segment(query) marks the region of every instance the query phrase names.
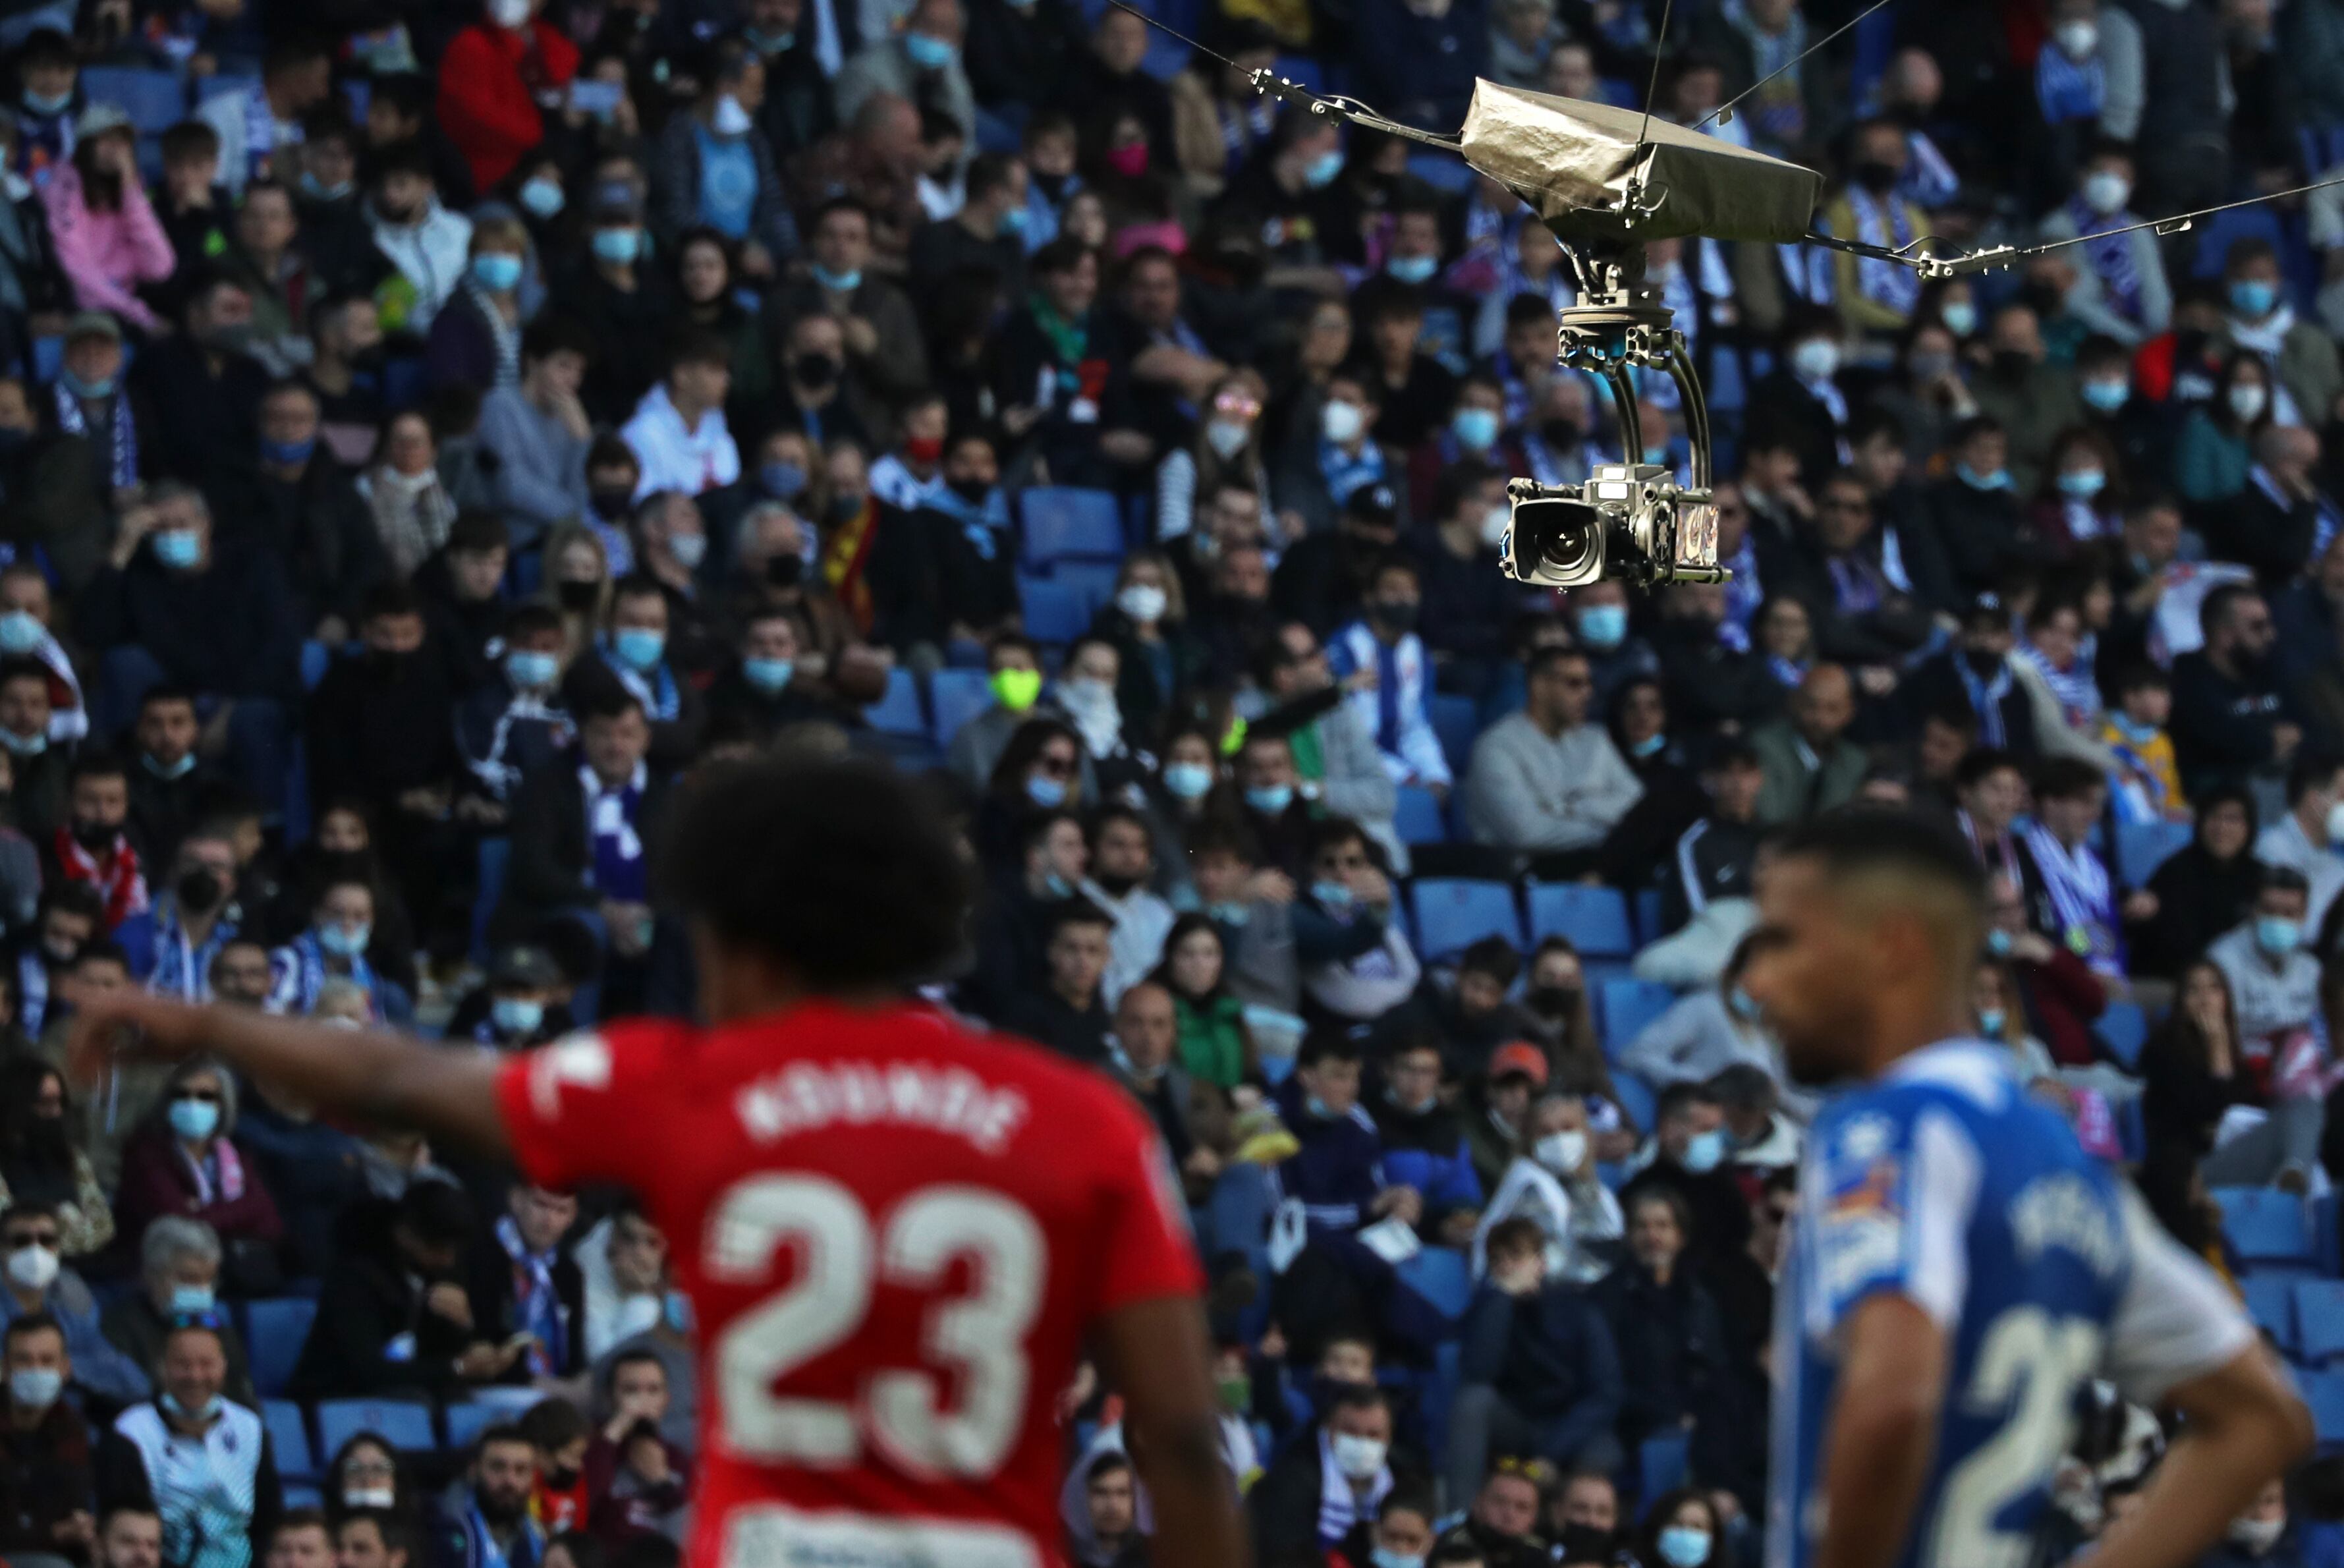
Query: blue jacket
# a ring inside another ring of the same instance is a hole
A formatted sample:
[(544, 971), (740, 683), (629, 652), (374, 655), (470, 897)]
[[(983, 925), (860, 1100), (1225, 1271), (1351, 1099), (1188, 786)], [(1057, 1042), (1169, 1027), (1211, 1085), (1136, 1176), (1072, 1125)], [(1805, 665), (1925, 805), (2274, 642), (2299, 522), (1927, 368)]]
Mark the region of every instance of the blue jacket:
[(1551, 1283), (1532, 1298), (1517, 1299), (1485, 1283), (1472, 1299), (1461, 1325), (1460, 1384), (1491, 1384), (1503, 1391), (1506, 1402), (1528, 1420), (1558, 1425), (1541, 1435), (1541, 1452), (1570, 1454), (1596, 1434), (1612, 1430), (1622, 1404), (1622, 1379), (1615, 1340), (1601, 1311), (1581, 1290)]
[[(75, 1385), (113, 1404), (135, 1404), (152, 1396), (148, 1375), (102, 1334), (97, 1306), (86, 1284), (71, 1268), (60, 1269), (39, 1307), (57, 1320), (64, 1332)], [(10, 1289), (0, 1288), (0, 1327), (25, 1315)]]
[(1299, 1078), (1290, 1078), (1278, 1089), (1281, 1119), (1301, 1145), (1299, 1151), (1277, 1167), (1278, 1198), (1302, 1201), (1311, 1231), (1358, 1229), (1387, 1182), (1381, 1166), (1381, 1144), (1373, 1121), (1356, 1105), (1342, 1118), (1321, 1118), (1308, 1111)]
[(1413, 1114), (1392, 1103), (1382, 1091), (1376, 1092), (1374, 1116), (1383, 1150), (1382, 1169), (1387, 1182), (1416, 1188), (1425, 1200), (1424, 1228), (1430, 1229), (1441, 1215), (1458, 1209), (1479, 1209), (1485, 1196), (1454, 1111), (1436, 1101), (1430, 1110)]

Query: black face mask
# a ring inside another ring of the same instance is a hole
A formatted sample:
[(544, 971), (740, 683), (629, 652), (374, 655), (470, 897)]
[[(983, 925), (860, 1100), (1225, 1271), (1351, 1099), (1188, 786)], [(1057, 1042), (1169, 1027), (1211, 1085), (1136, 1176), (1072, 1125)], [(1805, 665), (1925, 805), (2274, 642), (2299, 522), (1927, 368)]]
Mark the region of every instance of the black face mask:
[(590, 506), (598, 516), (607, 521), (617, 521), (624, 518), (632, 505), (632, 491), (624, 488), (604, 487), (590, 489)]
[(804, 571), (804, 562), (799, 555), (784, 551), (769, 557), (766, 563), (765, 574), (767, 582), (772, 586), (786, 590), (796, 588), (802, 581)]
[(829, 387), (836, 380), (839, 373), (839, 364), (828, 356), (817, 353), (805, 353), (795, 356), (791, 362), (790, 372), (793, 379), (810, 389), (819, 389)]
[(1576, 987), (1547, 986), (1531, 987), (1526, 994), (1525, 1001), (1532, 1012), (1543, 1017), (1561, 1017), (1575, 1006), (1582, 993)]
[(842, 493), (832, 497), (826, 507), (826, 515), (830, 522), (834, 525), (845, 522), (859, 515), (867, 498), (860, 494)]
[(556, 590), (557, 599), (563, 609), (576, 613), (592, 610), (600, 596), (600, 584), (591, 581), (566, 581), (558, 584)]
[(1539, 430), (1541, 440), (1549, 446), (1565, 449), (1577, 447), (1584, 440), (1581, 427), (1574, 421), (1561, 418), (1549, 418), (1540, 421)]
[(1397, 631), (1406, 631), (1416, 625), (1420, 606), (1416, 600), (1394, 602), (1374, 602), (1368, 606), (1370, 616), (1386, 628)]
[(1612, 1556), (1615, 1533), (1580, 1524), (1566, 1524), (1561, 1532), (1559, 1562), (1565, 1563), (1608, 1563)]
[(1901, 170), (1895, 166), (1883, 162), (1871, 161), (1857, 164), (1853, 171), (1856, 182), (1867, 190), (1877, 195), (1884, 195), (1894, 188), (1901, 177)]
[(947, 489), (970, 505), (978, 505), (983, 503), (993, 487), (985, 481), (971, 478), (947, 479)]
[(2004, 349), (1994, 352), (1992, 362), (1995, 374), (2007, 380), (2016, 381), (2024, 379), (2034, 368), (2035, 359), (2022, 350)]
[(112, 846), (119, 834), (118, 825), (87, 823), (77, 820), (71, 824), (71, 835), (76, 843), (86, 851), (94, 855), (103, 853)]
[(2005, 664), (2005, 655), (1989, 651), (1965, 650), (1962, 656), (1971, 671), (1981, 680), (1990, 679)]
[(576, 1485), (581, 1478), (581, 1472), (573, 1468), (549, 1468), (545, 1477), (548, 1488), (554, 1492), (567, 1492)]
[(176, 899), (181, 910), (198, 916), (206, 915), (221, 904), (226, 892), (217, 875), (207, 870), (198, 868), (190, 870), (180, 877), (176, 885)]
[(1138, 885), (1141, 879), (1133, 875), (1098, 874), (1094, 878), (1104, 890), (1112, 895), (1120, 898)]

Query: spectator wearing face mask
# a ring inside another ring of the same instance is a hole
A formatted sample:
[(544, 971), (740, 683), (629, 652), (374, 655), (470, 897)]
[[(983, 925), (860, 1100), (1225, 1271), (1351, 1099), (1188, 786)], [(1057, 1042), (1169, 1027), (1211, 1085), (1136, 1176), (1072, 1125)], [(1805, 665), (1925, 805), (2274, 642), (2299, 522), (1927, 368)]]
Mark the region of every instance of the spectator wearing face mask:
[(380, 149), (376, 156), (369, 212), (376, 245), (399, 272), (392, 309), (386, 310), (385, 327), (421, 335), (428, 334), (434, 318), (465, 278), (472, 229), (471, 219), (442, 206), (434, 184), (428, 155), (419, 146), (406, 144)]
[(1750, 1225), (1748, 1206), (1726, 1164), (1730, 1150), (1722, 1107), (1703, 1082), (1672, 1084), (1660, 1097), (1652, 1136), (1638, 1157), (1642, 1168), (1619, 1194), (1623, 1213), (1632, 1211), (1642, 1194), (1654, 1189), (1672, 1192), (1692, 1221), (1688, 1241), (1698, 1267), (1706, 1268), (1710, 1259), (1729, 1257), (1745, 1243)]
[(1849, 412), (1848, 401), (1838, 385), (1841, 326), (1838, 317), (1822, 307), (1803, 307), (1785, 325), (1786, 355), (1774, 370), (1752, 388), (1753, 409), (1763, 414), (1753, 420), (1747, 450), (1752, 452), (1783, 450), (1795, 457), (1795, 480), (1811, 490), (1844, 460), (1841, 447)]
[(271, 1445), (257, 1411), (222, 1397), (227, 1365), (217, 1330), (207, 1320), (177, 1324), (167, 1336), (158, 1371), (163, 1391), (125, 1411), (101, 1443), (97, 1456), (97, 1492), (102, 1511), (123, 1502), (153, 1506), (162, 1517), (166, 1561), (197, 1568), (245, 1568), (256, 1558), (255, 1542), (267, 1542), (284, 1506)]
[(205, 1219), (167, 1213), (147, 1223), (138, 1249), (139, 1269), (136, 1290), (115, 1301), (104, 1314), (101, 1326), (108, 1340), (137, 1366), (157, 1365), (172, 1323), (185, 1317), (218, 1316), (218, 1336), (227, 1368), (222, 1388), (226, 1396), (258, 1409), (246, 1347), (235, 1325), (219, 1309), (218, 1288), (225, 1257), (219, 1234)]
[(0, 1064), (0, 1213), (18, 1200), (54, 1206), (65, 1257), (81, 1257), (99, 1251), (114, 1238), (115, 1224), (107, 1191), (98, 1184), (92, 1163), (72, 1142), (71, 1100), (63, 1072), (52, 1064), (24, 1050)]
[(276, 1282), (278, 1272), (273, 1252), (282, 1235), (282, 1220), (259, 1170), (234, 1138), (237, 1093), (232, 1077), (217, 1066), (200, 1060), (185, 1065), (173, 1075), (163, 1107), (125, 1146), (116, 1208), (123, 1238), (130, 1242), (141, 1239), (149, 1221), (167, 1215), (199, 1219), (213, 1229), (237, 1273), (265, 1290)]
[[(1902, 249), (1925, 232), (1922, 212), (1901, 190), (1911, 155), (1904, 130), (1892, 120), (1877, 119), (1858, 124), (1850, 134), (1851, 178), (1840, 194), (1824, 207), (1824, 232), (1883, 248)], [(1919, 305), (1922, 280), (1910, 268), (1843, 252), (1831, 258), (1840, 321), (1850, 333), (1887, 347), (1908, 328)]]
[(1256, 1485), (1249, 1501), (1258, 1561), (1281, 1562), (1296, 1552), (1323, 1553), (1369, 1528), (1382, 1502), (1398, 1489), (1419, 1480), (1393, 1450), (1395, 1425), (1388, 1395), (1372, 1386), (1344, 1388), (1315, 1431), (1290, 1444)]
[(377, 970), (368, 953), (376, 924), (374, 889), (369, 881), (346, 876), (330, 878), (318, 895), (309, 926), (271, 954), (270, 1012), (310, 1012), (324, 986), (335, 979), (349, 979), (366, 992), (371, 1019), (403, 1017), (411, 1007), (407, 994)]
[(2203, 1559), (2207, 1568), (2301, 1568), (2307, 1560), (2303, 1543), (2293, 1523), (2284, 1480), (2273, 1477), (2258, 1492), (2253, 1503), (2230, 1524), (2225, 1539)]
[(53, 1320), (37, 1314), (12, 1320), (0, 1338), (0, 1371), (7, 1380), (0, 1393), (0, 1549), (18, 1562), (79, 1562), (95, 1543), (92, 1437), (81, 1414), (63, 1395), (72, 1370), (62, 1328)]
[(519, 159), (544, 137), (540, 103), (568, 87), (581, 60), (576, 46), (552, 23), (538, 15), (535, 0), (489, 0), (483, 18), (455, 34), (439, 65), (436, 122), (466, 158), (475, 188), (485, 193), (502, 182)]
[(509, 819), (509, 806), (523, 776), (551, 764), (575, 739), (575, 727), (561, 700), (561, 632), (558, 613), (541, 604), (522, 604), (508, 613), (503, 625), (504, 652), (495, 677), (466, 696), (456, 711), (455, 741), (465, 771), (457, 799), (473, 803), (467, 818), (488, 826)]
[(167, 882), (147, 910), (126, 919), (115, 934), (129, 958), (133, 976), (155, 992), (197, 1001), (210, 1000), (209, 969), (217, 954), (237, 936), (242, 915), (234, 905), (235, 849), (225, 832), (213, 827), (191, 833), (174, 848)]
[(1030, 806), (1022, 823), (1011, 876), (999, 884), (978, 937), (976, 966), (960, 987), (964, 1005), (985, 1017), (998, 1017), (1021, 991), (1041, 983), (1052, 922), (1061, 904), (1078, 894), (1088, 865), (1088, 851), (1079, 821), (1069, 810)]
[(498, 951), (485, 982), (467, 992), (457, 1003), (445, 1031), (449, 1039), (468, 1039), (496, 1051), (528, 1049), (569, 1033), (574, 1022), (562, 996), (568, 985), (547, 950), (532, 945), (513, 945)]
[(114, 1404), (134, 1403), (150, 1393), (147, 1373), (105, 1338), (95, 1300), (80, 1274), (59, 1261), (62, 1232), (54, 1206), (17, 1199), (0, 1217), (0, 1322), (11, 1323), (31, 1317), (44, 1317), (60, 1327), (69, 1358), (68, 1384), (85, 1395)]
[(1741, 986), (1741, 977), (1752, 956), (1753, 944), (1746, 936), (1735, 948), (1716, 985), (1681, 998), (1641, 1032), (1619, 1057), (1620, 1068), (1635, 1074), (1657, 1090), (1675, 1085), (1705, 1082), (1728, 1067), (1744, 1063), (1775, 1072), (1774, 1047), (1759, 1020), (1756, 1004)]
[(2256, 354), (2270, 371), (2277, 384), (2272, 400), (2274, 415), (2284, 423), (2310, 423), (2331, 407), (2339, 390), (2344, 390), (2344, 373), (2334, 341), (2319, 326), (2299, 319), (2287, 297), (2288, 288), (2276, 253), (2265, 238), (2251, 236), (2233, 242), (2225, 257), (2223, 275), (2228, 309), (2219, 335), (2226, 347)]
[(1427, 706), (1433, 677), (1425, 646), (1414, 630), (1420, 608), (1420, 574), (1414, 563), (1396, 555), (1379, 562), (1370, 577), (1367, 617), (1340, 629), (1328, 640), (1330, 670), (1349, 693), (1348, 701), (1374, 735), (1388, 774), (1398, 784), (1413, 784), (1444, 796), (1453, 783), (1450, 764), (1430, 725)]
[(1547, 1277), (1583, 1286), (1602, 1278), (1611, 1268), (1623, 1228), (1620, 1206), (1599, 1175), (1595, 1142), (1589, 1122), (1589, 1101), (1575, 1094), (1542, 1094), (1523, 1112), (1524, 1141), (1492, 1189), (1472, 1234), (1472, 1258), (1477, 1275), (1489, 1271), (1494, 1236), (1510, 1221), (1529, 1221), (1538, 1229)]

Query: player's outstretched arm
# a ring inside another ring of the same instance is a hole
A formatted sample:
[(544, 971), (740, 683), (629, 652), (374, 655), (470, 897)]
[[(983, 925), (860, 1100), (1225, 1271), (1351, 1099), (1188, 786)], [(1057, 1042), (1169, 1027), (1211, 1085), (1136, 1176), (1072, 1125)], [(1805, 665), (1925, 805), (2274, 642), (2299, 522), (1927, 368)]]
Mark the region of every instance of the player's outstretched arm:
[(1844, 1349), (1836, 1397), (1830, 1414), (1824, 1459), (1825, 1521), (1815, 1561), (1817, 1568), (1885, 1568), (1902, 1556), (1932, 1462), (1947, 1370), (1947, 1338), (1924, 1307), (1902, 1294), (1880, 1293), (1859, 1302), (1844, 1324)]
[(321, 1108), (402, 1122), (493, 1155), (508, 1153), (510, 1146), (496, 1107), (496, 1063), (483, 1053), (435, 1047), (391, 1031), (333, 1029), (309, 1021), (215, 1005), (202, 1007), (126, 989), (84, 1002), (76, 1009), (68, 1047), (74, 1076), (85, 1084), (96, 1081), (117, 1055), (169, 1058), (211, 1054), (248, 1073), (278, 1083)]
[(1110, 1382), (1125, 1398), (1127, 1443), (1150, 1492), (1156, 1528), (1150, 1559), (1156, 1568), (1247, 1568), (1251, 1553), (1238, 1506), (1235, 1484), (1222, 1461), (1218, 1417), (1204, 1322), (1198, 1303), (1187, 1297), (1165, 1297), (1126, 1305), (1099, 1320), (1095, 1344)]
[(2137, 1510), (2111, 1527), (2079, 1568), (2181, 1568), (2200, 1559), (2269, 1480), (2280, 1474), (2309, 1450), (2316, 1437), (2309, 1412), (2267, 1350), (2258, 1342), (2213, 1370), (2175, 1385), (2165, 1397), (2187, 1417), (2187, 1425), (2155, 1472)]

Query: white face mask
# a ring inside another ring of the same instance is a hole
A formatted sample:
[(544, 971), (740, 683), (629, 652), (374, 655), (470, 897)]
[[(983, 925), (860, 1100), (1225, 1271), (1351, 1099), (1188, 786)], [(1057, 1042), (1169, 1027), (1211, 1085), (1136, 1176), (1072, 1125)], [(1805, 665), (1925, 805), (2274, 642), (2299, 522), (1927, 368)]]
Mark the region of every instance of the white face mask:
[(1480, 537), (1483, 543), (1494, 549), (1500, 546), (1510, 525), (1510, 506), (1506, 503), (1491, 507), (1485, 514), (1480, 526)]
[(2229, 388), (2226, 395), (2228, 405), (2237, 419), (2243, 422), (2250, 422), (2260, 417), (2268, 401), (2268, 390), (2258, 383), (2239, 383)]
[(1221, 420), (1213, 420), (1207, 422), (1205, 432), (1208, 447), (1224, 460), (1231, 459), (1246, 446), (1251, 436), (1250, 425), (1241, 422)]
[(396, 1491), (388, 1487), (346, 1488), (342, 1495), (345, 1506), (349, 1509), (375, 1508), (387, 1509), (396, 1505)]
[(1338, 1468), (1344, 1476), (1355, 1482), (1369, 1480), (1380, 1472), (1384, 1466), (1389, 1446), (1385, 1442), (1355, 1435), (1338, 1433), (1331, 1438), (1330, 1449)]
[(2340, 800), (2331, 806), (2326, 817), (2325, 829), (2329, 843), (2332, 845), (2344, 845), (2344, 800)]
[(1322, 414), (1322, 432), (1326, 440), (1339, 445), (1347, 444), (1359, 437), (1365, 425), (1364, 412), (1358, 404), (1338, 400), (1326, 403)]
[(2131, 192), (2130, 183), (2123, 176), (2104, 169), (2087, 176), (2082, 186), (2082, 193), (2086, 203), (2094, 212), (2102, 216), (2112, 216), (2124, 208)]
[(2268, 1552), (2276, 1543), (2287, 1524), (2283, 1516), (2276, 1519), (2241, 1519), (2233, 1522), (2228, 1533), (2231, 1539), (2257, 1555)]
[(488, 0), (487, 12), (491, 22), (500, 27), (517, 31), (529, 21), (530, 10), (529, 0)]
[(1584, 1131), (1571, 1129), (1548, 1134), (1539, 1139), (1533, 1148), (1533, 1157), (1537, 1163), (1554, 1175), (1564, 1176), (1575, 1174), (1581, 1168), (1587, 1150), (1587, 1139)]
[(1794, 372), (1801, 379), (1814, 381), (1829, 379), (1835, 372), (1840, 362), (1837, 345), (1828, 339), (1811, 339), (1797, 345), (1793, 352), (1792, 362)]
[(729, 137), (743, 135), (752, 128), (753, 121), (745, 110), (733, 96), (728, 94), (720, 96), (712, 117), (712, 128), (717, 135)]
[(17, 1248), (7, 1255), (6, 1272), (11, 1282), (24, 1290), (36, 1292), (45, 1290), (57, 1276), (60, 1267), (58, 1252), (35, 1243)]
[(1118, 609), (1134, 622), (1147, 623), (1159, 620), (1165, 612), (1167, 602), (1165, 590), (1152, 584), (1137, 582), (1127, 585), (1117, 593), (1116, 602)]
[(2061, 50), (2072, 59), (2079, 61), (2090, 56), (2096, 50), (2098, 38), (2097, 24), (2089, 20), (2079, 19), (2060, 24), (2053, 29), (2054, 37)]

